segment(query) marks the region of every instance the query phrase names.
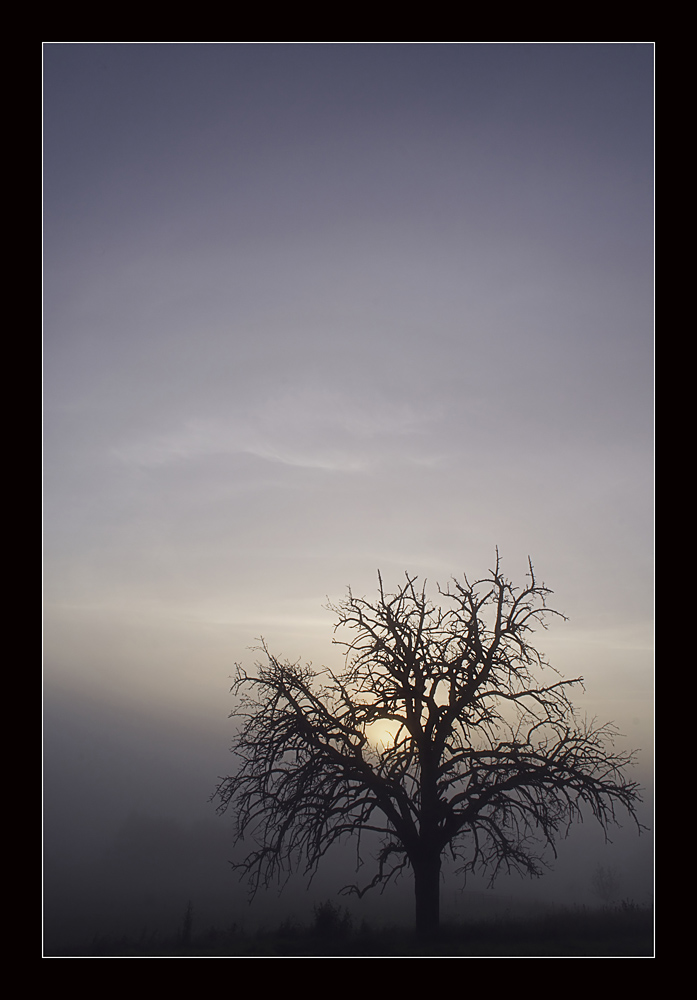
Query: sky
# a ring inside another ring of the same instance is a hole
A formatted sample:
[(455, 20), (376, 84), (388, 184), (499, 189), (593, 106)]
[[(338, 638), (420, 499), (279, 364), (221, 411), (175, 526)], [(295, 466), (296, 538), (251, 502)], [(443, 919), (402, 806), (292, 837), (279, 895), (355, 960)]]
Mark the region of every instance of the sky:
[[(375, 595), (379, 569), (389, 590), (414, 573), (434, 589), (454, 576), (487, 574), (498, 547), (507, 575), (523, 584), (529, 557), (567, 619), (540, 636), (540, 647), (566, 676), (585, 676), (579, 711), (616, 722), (628, 746), (639, 748), (637, 776), (650, 789), (652, 724), (653, 45), (645, 43), (45, 43), (44, 53), (45, 842), (55, 869), (101, 861), (136, 820), (177, 824), (215, 822), (208, 797), (230, 764), (230, 677), (237, 661), (251, 667), (260, 635), (281, 656), (340, 668), (327, 605), (346, 594)], [(48, 887), (50, 905), (71, 907)]]

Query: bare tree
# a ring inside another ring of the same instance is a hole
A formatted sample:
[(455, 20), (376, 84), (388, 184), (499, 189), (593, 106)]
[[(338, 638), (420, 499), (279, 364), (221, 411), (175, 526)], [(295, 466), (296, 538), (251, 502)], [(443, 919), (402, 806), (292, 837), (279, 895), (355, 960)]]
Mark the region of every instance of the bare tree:
[[(576, 721), (568, 690), (583, 679), (563, 680), (528, 641), (532, 631), (559, 613), (546, 606), (551, 590), (536, 581), (531, 562), (525, 586), (516, 589), (502, 573), (497, 552), (495, 568), (482, 580), (453, 579), (434, 605), (412, 576), (394, 593), (386, 593), (379, 573), (379, 596), (373, 603), (350, 592), (343, 602), (328, 607), (337, 615), (337, 629), (350, 630), (350, 640), (335, 640), (347, 650), (344, 668), (339, 674), (277, 659), (261, 639), (262, 661), (253, 675), (238, 666), (232, 690), (240, 701), (232, 716), (242, 721), (232, 749), (238, 760), (237, 772), (218, 784), (219, 811), (234, 808), (238, 839), (250, 834), (256, 846), (237, 867), (249, 878), (252, 893), (302, 866), (310, 877), (332, 844), (356, 836), (358, 864), (362, 864), (361, 835), (370, 831), (382, 837), (374, 878), (366, 885), (345, 887), (360, 895), (409, 867), (414, 871), (417, 932), (427, 935), (438, 929), (441, 858), (447, 852), (457, 861), (459, 874), (487, 868), (493, 880), (501, 870), (536, 876), (542, 874), (545, 854), (582, 814), (590, 813), (607, 832), (621, 806), (637, 824), (638, 785), (623, 775), (634, 755), (613, 750), (614, 726)], [(371, 725), (389, 723), (394, 738), (379, 747), (369, 737)], [(537, 676), (546, 670), (554, 674), (546, 684)]]
[(621, 881), (618, 873), (616, 867), (612, 866), (605, 867), (599, 865), (595, 870), (591, 880), (591, 884), (594, 894), (600, 898), (604, 904), (608, 905), (614, 902), (618, 898), (620, 893)]

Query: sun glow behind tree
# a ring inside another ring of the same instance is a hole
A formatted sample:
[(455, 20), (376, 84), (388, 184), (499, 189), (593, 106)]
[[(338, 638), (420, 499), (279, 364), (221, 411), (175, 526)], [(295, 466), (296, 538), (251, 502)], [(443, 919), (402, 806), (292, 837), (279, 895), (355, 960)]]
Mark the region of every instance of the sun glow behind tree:
[[(343, 602), (332, 606), (347, 659), (339, 674), (277, 659), (263, 641), (256, 674), (238, 666), (232, 691), (241, 699), (233, 714), (242, 723), (232, 747), (240, 769), (218, 785), (219, 811), (233, 810), (239, 840), (250, 834), (256, 847), (235, 867), (248, 877), (252, 894), (278, 880), (282, 884), (300, 863), (311, 878), (329, 847), (351, 837), (358, 840), (358, 868), (362, 834), (375, 833), (383, 838), (372, 883), (345, 887), (359, 895), (411, 868), (414, 874), (417, 932), (428, 937), (439, 927), (441, 861), (446, 852), (459, 863), (460, 875), (484, 869), (494, 878), (502, 871), (539, 876), (545, 865), (545, 852), (556, 855), (556, 842), (574, 822), (591, 815), (606, 833), (624, 809), (641, 830), (636, 810), (641, 800), (638, 784), (624, 776), (634, 754), (614, 750), (615, 727), (576, 721), (569, 692), (582, 678), (541, 680), (540, 671), (549, 665), (531, 641), (532, 632), (560, 613), (547, 604), (551, 590), (537, 580), (530, 560), (526, 584), (517, 589), (503, 574), (497, 552), (496, 564), (486, 577), (471, 582), (465, 577), (439, 589), (439, 603), (432, 603), (414, 575), (392, 594), (386, 591), (379, 573), (379, 596), (373, 603), (350, 592)], [(384, 740), (386, 723), (394, 736)], [(377, 725), (378, 740), (367, 735)]]

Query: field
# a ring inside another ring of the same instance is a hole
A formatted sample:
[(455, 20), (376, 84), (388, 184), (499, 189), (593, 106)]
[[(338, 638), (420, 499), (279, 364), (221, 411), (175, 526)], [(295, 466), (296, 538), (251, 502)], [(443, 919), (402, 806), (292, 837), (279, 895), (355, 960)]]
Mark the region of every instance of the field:
[(127, 938), (116, 940), (95, 939), (87, 945), (45, 957), (161, 957), (184, 958), (246, 957), (252, 958), (315, 957), (403, 957), (652, 957), (654, 953), (653, 909), (629, 902), (601, 909), (565, 910), (533, 920), (504, 920), (445, 926), (437, 939), (427, 942), (417, 940), (414, 935), (397, 928), (373, 928), (365, 923), (355, 927), (348, 913), (328, 901), (315, 909), (314, 921), (306, 927), (289, 921), (272, 930), (264, 929), (248, 932), (234, 924), (226, 929), (211, 928), (195, 933), (193, 909), (187, 910), (178, 936), (168, 940), (155, 933), (144, 932), (139, 939)]

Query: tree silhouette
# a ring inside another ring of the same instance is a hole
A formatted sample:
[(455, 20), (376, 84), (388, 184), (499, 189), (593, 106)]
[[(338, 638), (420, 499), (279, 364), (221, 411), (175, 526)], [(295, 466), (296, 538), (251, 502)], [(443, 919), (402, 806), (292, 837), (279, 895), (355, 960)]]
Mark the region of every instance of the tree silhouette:
[[(260, 639), (264, 659), (250, 675), (238, 665), (232, 690), (240, 701), (231, 717), (243, 720), (232, 747), (239, 765), (235, 775), (222, 779), (216, 791), (220, 812), (233, 808), (238, 839), (250, 834), (256, 846), (236, 867), (249, 878), (251, 894), (303, 866), (310, 877), (331, 845), (355, 835), (360, 866), (362, 833), (372, 832), (382, 837), (374, 878), (366, 885), (345, 887), (359, 895), (410, 867), (414, 872), (417, 932), (427, 936), (438, 929), (441, 858), (446, 852), (459, 863), (459, 874), (486, 868), (493, 879), (502, 870), (535, 876), (542, 874), (545, 852), (586, 812), (607, 832), (621, 806), (637, 824), (638, 784), (625, 779), (624, 770), (634, 755), (613, 750), (614, 726), (577, 722), (568, 692), (583, 679), (563, 680), (528, 641), (533, 630), (558, 613), (545, 605), (551, 591), (536, 580), (531, 562), (525, 586), (516, 589), (502, 573), (497, 551), (496, 567), (481, 580), (453, 579), (433, 605), (411, 575), (395, 593), (386, 593), (379, 573), (379, 597), (372, 603), (349, 592), (345, 601), (328, 607), (337, 615), (336, 629), (350, 629), (350, 641), (335, 640), (346, 649), (345, 666), (339, 673), (277, 659)], [(369, 738), (371, 725), (388, 723), (394, 736), (379, 747)], [(556, 675), (546, 684), (537, 676), (547, 669)]]
[(608, 905), (615, 901), (619, 896), (621, 883), (616, 867), (606, 867), (598, 865), (595, 870), (591, 882), (592, 889), (595, 895), (599, 897), (604, 904)]

